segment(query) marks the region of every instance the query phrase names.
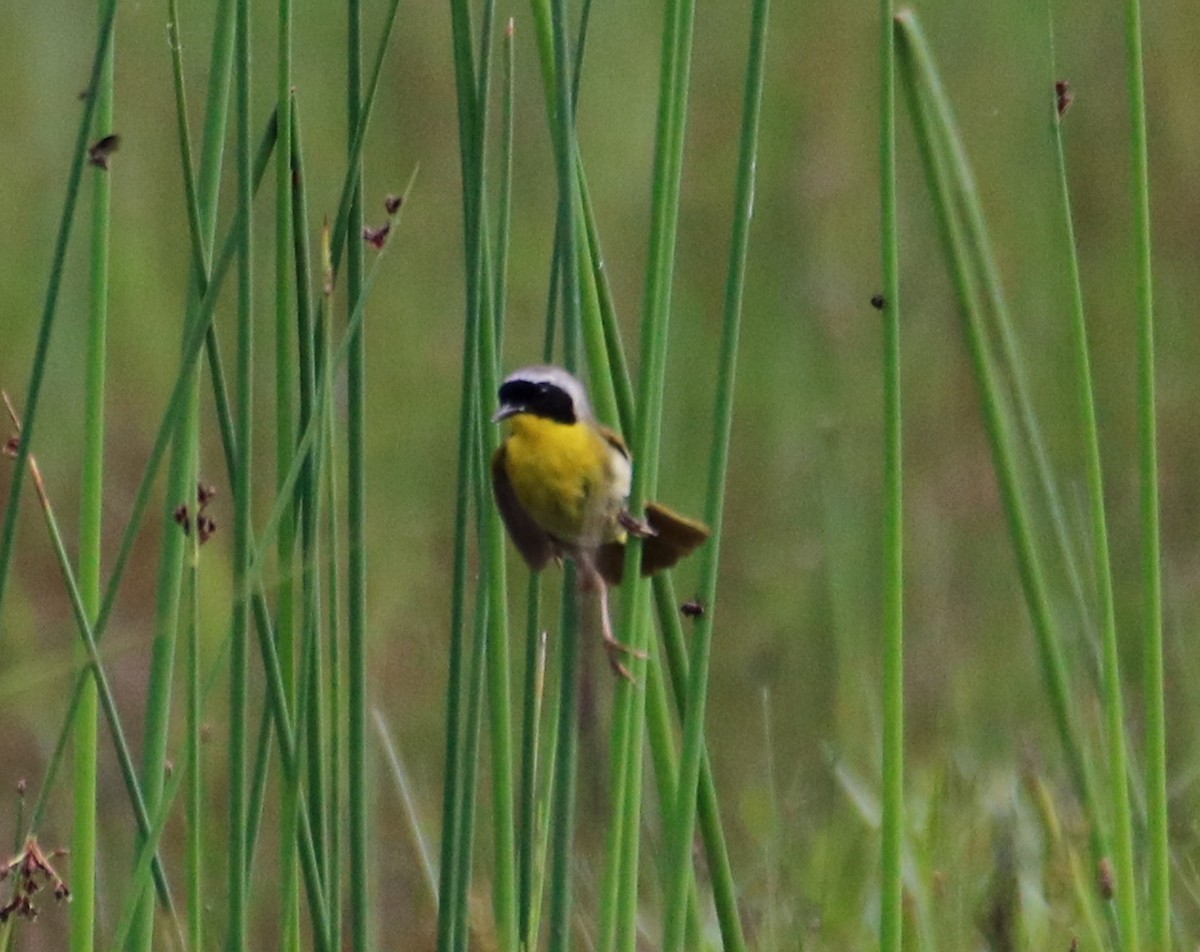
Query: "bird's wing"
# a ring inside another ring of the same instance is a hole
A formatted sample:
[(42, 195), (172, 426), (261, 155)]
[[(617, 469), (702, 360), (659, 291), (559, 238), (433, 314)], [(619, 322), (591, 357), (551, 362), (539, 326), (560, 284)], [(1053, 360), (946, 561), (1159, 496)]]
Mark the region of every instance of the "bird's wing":
[(608, 586), (615, 586), (620, 584), (623, 576), (624, 564), (624, 543), (620, 541), (613, 541), (600, 546), (594, 555), (595, 567)]
[(631, 459), (630, 451), (621, 436), (615, 431), (602, 425), (597, 424), (597, 429), (606, 442), (627, 459)]
[[(641, 571), (642, 576), (650, 576), (664, 569), (670, 568), (709, 538), (711, 530), (703, 523), (680, 514), (661, 504), (652, 502), (645, 505), (647, 533), (642, 540)], [(623, 578), (625, 541), (613, 541), (600, 546), (595, 555), (595, 567), (610, 586), (618, 585)]]
[(711, 531), (708, 526), (701, 522), (682, 515), (659, 503), (648, 503), (646, 507), (646, 521), (653, 534), (644, 540), (641, 567), (642, 575), (651, 575), (663, 569), (670, 568), (709, 538)]
[(497, 506), (511, 538), (531, 569), (538, 572), (557, 554), (553, 539), (537, 524), (520, 503), (514, 491), (506, 471), (506, 449), (502, 444), (493, 455), (491, 468), (493, 491)]

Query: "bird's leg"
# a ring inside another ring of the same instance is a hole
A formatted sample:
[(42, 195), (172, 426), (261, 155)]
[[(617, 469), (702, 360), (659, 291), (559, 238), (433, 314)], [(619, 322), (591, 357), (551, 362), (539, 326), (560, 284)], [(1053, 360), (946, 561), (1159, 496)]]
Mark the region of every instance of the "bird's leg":
[(640, 538), (649, 538), (658, 535), (657, 531), (644, 520), (639, 520), (630, 512), (626, 509), (622, 509), (618, 517), (619, 524), (633, 535)]
[(648, 657), (647, 653), (617, 640), (613, 633), (608, 595), (608, 584), (594, 567), (587, 564), (583, 576), (587, 581), (589, 587), (593, 587), (598, 591), (602, 636), (607, 656), (614, 673), (632, 683), (636, 683), (629, 669), (621, 659), (621, 655), (629, 655), (643, 660)]

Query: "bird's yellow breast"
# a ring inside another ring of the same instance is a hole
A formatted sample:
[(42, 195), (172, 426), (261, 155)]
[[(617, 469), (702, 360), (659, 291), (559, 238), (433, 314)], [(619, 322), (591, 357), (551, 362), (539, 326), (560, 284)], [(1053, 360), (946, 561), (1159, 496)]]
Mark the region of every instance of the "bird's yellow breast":
[(519, 414), (509, 419), (510, 431), (505, 443), (507, 476), (521, 505), (541, 528), (558, 539), (572, 545), (597, 545), (622, 537), (618, 517), (629, 491), (629, 460), (593, 426), (583, 422), (565, 424), (532, 414)]

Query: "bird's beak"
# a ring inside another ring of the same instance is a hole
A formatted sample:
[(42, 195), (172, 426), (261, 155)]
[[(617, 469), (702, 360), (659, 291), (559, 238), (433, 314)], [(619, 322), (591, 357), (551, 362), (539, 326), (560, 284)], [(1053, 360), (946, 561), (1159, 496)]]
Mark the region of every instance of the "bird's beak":
[(503, 403), (491, 418), (493, 423), (498, 423), (523, 411), (523, 407), (509, 403)]

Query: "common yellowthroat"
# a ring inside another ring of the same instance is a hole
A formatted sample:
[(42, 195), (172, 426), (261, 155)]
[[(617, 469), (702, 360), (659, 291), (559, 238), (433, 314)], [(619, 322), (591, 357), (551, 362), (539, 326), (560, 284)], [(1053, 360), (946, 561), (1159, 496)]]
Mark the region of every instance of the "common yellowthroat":
[(583, 384), (568, 372), (555, 366), (528, 366), (509, 375), (499, 388), (499, 407), (492, 422), (508, 421), (508, 433), (491, 461), (494, 496), (510, 536), (532, 571), (542, 570), (551, 560), (572, 559), (581, 569), (581, 581), (600, 592), (603, 637), (610, 662), (617, 674), (630, 677), (619, 656), (631, 650), (613, 636), (608, 608), (607, 587), (620, 583), (624, 565), (624, 544), (630, 533), (644, 538), (641, 567), (643, 576), (672, 566), (709, 537), (709, 527), (656, 503), (647, 503), (645, 521), (635, 518), (626, 507), (633, 473), (630, 453), (619, 435), (595, 421)]

